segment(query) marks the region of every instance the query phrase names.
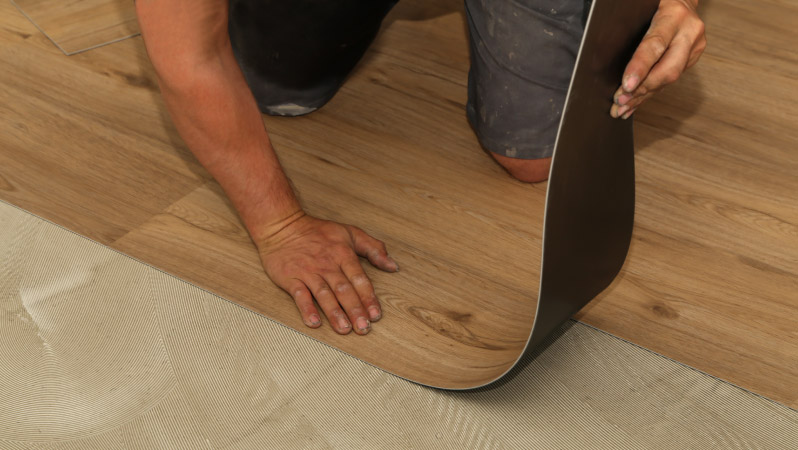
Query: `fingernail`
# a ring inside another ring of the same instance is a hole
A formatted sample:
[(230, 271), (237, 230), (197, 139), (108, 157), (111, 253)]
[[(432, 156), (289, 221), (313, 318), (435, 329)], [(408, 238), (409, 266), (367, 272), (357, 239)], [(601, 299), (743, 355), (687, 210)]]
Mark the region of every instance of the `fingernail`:
[(634, 115), (635, 109), (632, 109), (622, 116), (622, 119), (625, 120), (632, 116), (633, 113)]
[(624, 105), (624, 106), (619, 107), (616, 114), (618, 115), (615, 117), (621, 117), (630, 109), (628, 105)]
[(357, 324), (359, 331), (368, 331), (370, 324), (368, 320), (364, 317), (359, 317), (357, 320)]
[(311, 314), (309, 318), (310, 324), (311, 325), (315, 326), (320, 324), (320, 317), (316, 314)]
[(346, 318), (340, 318), (339, 321), (339, 325), (341, 329), (348, 329), (352, 326)]
[(639, 77), (636, 75), (629, 75), (624, 82), (624, 89), (628, 92), (635, 90), (639, 82)]
[(620, 105), (624, 105), (633, 97), (629, 94), (623, 94), (618, 98), (618, 102), (616, 102)]
[(376, 306), (370, 306), (368, 309), (371, 320), (374, 321), (379, 320), (381, 317), (381, 313), (378, 307)]
[(399, 270), (399, 267), (397, 263), (389, 256), (387, 258), (390, 264), (391, 263), (393, 265), (394, 269), (392, 270), (397, 271)]

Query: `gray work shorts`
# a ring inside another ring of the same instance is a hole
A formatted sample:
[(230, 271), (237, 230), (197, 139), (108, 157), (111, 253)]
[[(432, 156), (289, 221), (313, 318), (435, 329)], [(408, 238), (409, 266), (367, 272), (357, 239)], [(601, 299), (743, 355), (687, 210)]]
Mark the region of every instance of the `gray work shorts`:
[(471, 55), (471, 67), (469, 73), (467, 115), (483, 147), (504, 156), (523, 159), (537, 159), (551, 156), (562, 111), (583, 32), (584, 20), (588, 9), (585, 0), (466, 0), (466, 12), (469, 28)]
[[(465, 0), (465, 12), (469, 29), (471, 64), (468, 79), (467, 116), (483, 148), (511, 158), (534, 159), (551, 156), (559, 122), (579, 45), (590, 0)], [(397, 0), (231, 0), (229, 29), (234, 52), (261, 110), (265, 113), (279, 115), (302, 115), (316, 110), (332, 98), (377, 34), (382, 20)]]

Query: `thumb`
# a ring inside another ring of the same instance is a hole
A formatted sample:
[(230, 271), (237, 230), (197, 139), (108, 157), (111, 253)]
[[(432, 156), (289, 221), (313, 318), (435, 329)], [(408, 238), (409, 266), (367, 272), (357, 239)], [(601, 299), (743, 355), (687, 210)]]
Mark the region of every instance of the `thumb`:
[(367, 258), (372, 265), (382, 270), (390, 272), (397, 272), (399, 269), (398, 265), (388, 254), (385, 244), (381, 241), (370, 236), (361, 229), (350, 225), (349, 230), (352, 237), (354, 250), (360, 256)]

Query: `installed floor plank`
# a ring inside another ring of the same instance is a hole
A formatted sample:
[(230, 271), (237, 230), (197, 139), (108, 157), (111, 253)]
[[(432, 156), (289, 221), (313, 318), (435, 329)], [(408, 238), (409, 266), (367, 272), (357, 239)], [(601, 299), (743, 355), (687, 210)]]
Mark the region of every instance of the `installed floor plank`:
[(48, 217), (78, 232), (103, 242), (110, 243), (211, 178), (180, 142), (174, 130), (164, 124), (160, 96), (140, 43), (120, 42), (122, 51), (108, 49), (102, 53), (82, 54), (67, 58), (50, 44), (10, 5), (4, 3), (0, 23), (2, 34), (0, 50), (4, 62), (0, 70), (0, 106), (2, 145), (0, 156), (0, 188), (4, 197), (33, 211), (47, 211)]
[[(513, 181), (481, 151), (464, 118), (467, 49), (459, 4), (447, 0), (429, 5), (403, 1), (371, 52), (331, 104), (306, 118), (266, 118), (278, 152), (309, 211), (324, 217), (357, 224), (387, 242), (403, 269), (396, 275), (370, 270), (387, 313), (368, 338), (340, 337), (326, 330), (304, 330), (287, 296), (272, 286), (261, 271), (255, 252), (223, 195), (177, 139), (166, 117), (139, 38), (65, 58), (43, 43), (32, 26), (7, 5), (0, 6), (2, 58), (15, 64), (0, 69), (4, 91), (0, 110), (3, 138), (0, 197), (104, 242), (387, 369), (437, 385), (444, 375), (452, 387), (478, 382), (505, 368), (523, 344), (537, 289), (541, 216), (546, 185), (532, 186)], [(795, 55), (785, 43), (795, 41), (796, 6), (782, 2), (703, 2), (711, 46), (700, 65), (637, 114), (638, 200), (636, 231), (627, 266), (615, 284), (581, 313), (579, 319), (795, 408), (798, 379), (798, 177)], [(737, 34), (749, 36), (739, 45)]]
[(43, 33), (47, 35), (58, 48), (68, 55), (91, 49), (137, 35), (139, 31), (135, 11), (134, 2), (129, 0), (82, 0), (78, 1), (50, 0), (11, 0)]

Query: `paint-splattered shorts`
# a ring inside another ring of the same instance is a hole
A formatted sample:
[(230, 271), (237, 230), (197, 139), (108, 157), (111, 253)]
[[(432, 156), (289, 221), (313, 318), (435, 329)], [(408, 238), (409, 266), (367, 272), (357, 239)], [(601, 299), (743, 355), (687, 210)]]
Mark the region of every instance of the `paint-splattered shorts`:
[[(468, 93), (467, 116), (484, 148), (505, 156), (524, 159), (533, 159), (551, 156), (561, 113), (582, 35), (588, 0), (465, 0), (465, 12), (468, 22), (471, 53)], [(377, 34), (383, 18), (395, 4), (395, 0), (233, 0), (230, 4), (230, 34), (236, 56), (262, 111), (269, 114), (284, 115), (300, 115), (314, 111), (332, 98)]]
[(587, 7), (585, 0), (466, 0), (466, 14), (469, 26), (471, 54), (467, 116), (484, 148), (505, 156), (524, 159), (537, 159), (551, 156), (560, 118), (582, 36)]

